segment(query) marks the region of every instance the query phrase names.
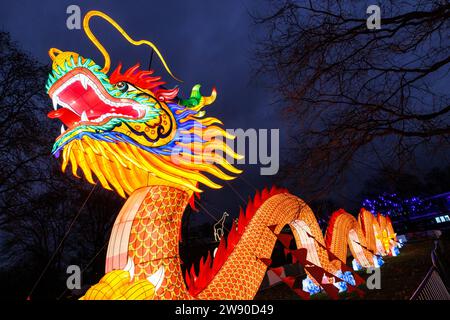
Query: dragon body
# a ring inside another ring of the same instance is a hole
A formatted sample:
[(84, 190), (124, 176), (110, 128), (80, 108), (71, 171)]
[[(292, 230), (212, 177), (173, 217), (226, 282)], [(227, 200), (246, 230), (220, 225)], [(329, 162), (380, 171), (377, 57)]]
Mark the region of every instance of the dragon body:
[(396, 237), (389, 219), (362, 209), (357, 219), (343, 210), (334, 212), (324, 237), (312, 210), (303, 201), (286, 190), (277, 188), (265, 189), (257, 194), (239, 214), (238, 223), (233, 225), (227, 237), (222, 237), (214, 256), (210, 253), (200, 261), (197, 269), (193, 266), (183, 274), (179, 254), (182, 217), (186, 207), (193, 204), (202, 187), (221, 188), (214, 179), (229, 180), (241, 172), (226, 161), (226, 157), (241, 158), (226, 145), (226, 140), (234, 138), (221, 128), (221, 122), (217, 119), (205, 116), (204, 107), (214, 102), (217, 92), (213, 89), (210, 96), (201, 96), (199, 84), (194, 87), (188, 100), (179, 98), (177, 89), (167, 89), (160, 77), (154, 76), (152, 70), (142, 70), (136, 65), (123, 72), (121, 64), (108, 76), (110, 61), (106, 51), (89, 29), (89, 19), (95, 16), (104, 18), (120, 31), (129, 42), (136, 45), (146, 44), (156, 50), (168, 72), (172, 74), (154, 45), (146, 41), (135, 41), (109, 17), (99, 11), (91, 11), (86, 15), (83, 25), (89, 37), (104, 55), (105, 63), (102, 67), (74, 52), (64, 52), (54, 48), (49, 51), (53, 63), (47, 86), (48, 93), (53, 102), (54, 109), (48, 117), (60, 119), (64, 126), (53, 147), (53, 155), (62, 158), (62, 171), (70, 165), (73, 175), (79, 177), (80, 171), (90, 183), (98, 183), (127, 199), (113, 226), (107, 253), (105, 275), (98, 283), (90, 288), (82, 299), (250, 299), (254, 297), (270, 264), (270, 259), (276, 240), (283, 240), (281, 231), (287, 224), (291, 228), (297, 249), (291, 253), (304, 263), (308, 277), (303, 289), (311, 293), (322, 288), (340, 290), (356, 285), (345, 265), (349, 248), (358, 267), (373, 267), (379, 264), (379, 256), (396, 253)]

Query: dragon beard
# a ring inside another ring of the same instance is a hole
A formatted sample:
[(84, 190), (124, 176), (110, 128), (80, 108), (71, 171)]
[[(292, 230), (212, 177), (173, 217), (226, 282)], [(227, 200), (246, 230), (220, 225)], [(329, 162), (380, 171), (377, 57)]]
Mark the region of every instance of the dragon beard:
[(82, 137), (67, 144), (63, 149), (62, 154), (63, 158), (62, 167), (64, 172), (70, 162), (73, 175), (79, 178), (78, 171), (79, 167), (88, 182), (95, 184), (94, 175), (103, 187), (110, 190), (114, 188), (121, 196), (129, 195), (139, 188), (156, 184), (176, 186), (184, 190), (199, 192), (198, 182), (215, 189), (222, 187), (206, 176), (203, 172), (225, 180), (234, 179), (217, 167), (216, 163), (234, 173), (240, 173), (226, 161), (223, 156), (211, 153), (206, 149), (214, 147), (221, 148), (223, 144), (217, 144), (212, 140), (202, 147), (192, 143), (184, 144), (185, 148), (192, 148), (193, 154), (188, 156), (180, 154), (176, 154), (169, 156), (162, 156), (147, 152), (134, 145), (123, 142), (111, 143), (91, 139), (87, 137)]

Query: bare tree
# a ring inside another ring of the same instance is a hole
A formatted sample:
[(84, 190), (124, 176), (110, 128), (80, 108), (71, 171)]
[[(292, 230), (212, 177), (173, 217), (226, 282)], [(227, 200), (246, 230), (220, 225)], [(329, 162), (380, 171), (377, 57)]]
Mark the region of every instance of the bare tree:
[(75, 264), (86, 270), (84, 277), (88, 283), (98, 280), (104, 267), (105, 245), (115, 217), (123, 201), (114, 193), (103, 190), (94, 190), (92, 186), (75, 178), (70, 174), (61, 173), (59, 161), (50, 155), (52, 145), (59, 131), (57, 123), (48, 119), (46, 115), (51, 108), (51, 102), (45, 91), (45, 83), (50, 67), (43, 65), (22, 51), (10, 38), (9, 34), (0, 31), (0, 211), (0, 279), (10, 299), (12, 294), (21, 299), (25, 299), (34, 287), (32, 298), (55, 298), (61, 295), (65, 287), (66, 269), (68, 265)]
[(52, 144), (52, 136), (42, 133), (46, 131), (57, 130), (56, 126), (47, 126), (43, 123), (48, 105), (45, 90), (42, 89), (46, 78), (46, 68), (23, 52), (12, 41), (8, 33), (0, 32), (0, 137), (0, 160), (2, 164), (0, 168), (0, 208), (4, 209), (13, 205), (18, 205), (17, 201), (19, 194), (25, 200), (27, 194), (34, 191), (32, 186), (46, 179), (50, 170), (42, 170), (48, 166), (46, 161), (50, 154), (48, 146)]
[(260, 40), (256, 56), (258, 72), (269, 75), (274, 79), (272, 84), (278, 93), (285, 113), (291, 121), (293, 145), (287, 175), (297, 183), (316, 191), (327, 190), (342, 178), (350, 166), (360, 159), (375, 158), (379, 162), (402, 165), (411, 160), (419, 146), (438, 146), (440, 155), (449, 152), (450, 122), (450, 99), (448, 90), (450, 58), (450, 5), (448, 1), (383, 1), (381, 5), (382, 17), (380, 30), (369, 30), (366, 25), (366, 9), (369, 4), (362, 1), (292, 1), (270, 1), (274, 14), (255, 16), (256, 24), (264, 29), (267, 36)]

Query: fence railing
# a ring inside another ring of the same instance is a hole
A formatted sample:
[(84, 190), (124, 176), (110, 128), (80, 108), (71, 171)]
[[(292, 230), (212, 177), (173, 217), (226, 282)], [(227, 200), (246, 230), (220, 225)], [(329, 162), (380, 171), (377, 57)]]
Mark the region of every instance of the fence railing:
[(440, 271), (438, 267), (439, 263), (437, 252), (438, 244), (438, 240), (435, 240), (433, 249), (431, 255), (432, 266), (430, 268), (427, 274), (419, 286), (413, 294), (409, 300), (450, 300), (450, 295), (438, 271)]

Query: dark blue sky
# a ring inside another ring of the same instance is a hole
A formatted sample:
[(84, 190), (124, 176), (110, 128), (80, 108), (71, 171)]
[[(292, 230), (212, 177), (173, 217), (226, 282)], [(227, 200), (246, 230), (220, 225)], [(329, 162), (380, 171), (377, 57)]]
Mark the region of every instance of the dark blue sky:
[[(184, 1), (72, 1), (27, 1), (11, 1), (0, 10), (0, 28), (10, 32), (12, 39), (18, 43), (20, 47), (43, 63), (49, 63), (47, 52), (49, 48), (54, 47), (64, 50), (78, 52), (83, 56), (92, 58), (99, 64), (103, 64), (103, 58), (87, 38), (83, 30), (69, 30), (66, 26), (66, 8), (70, 5), (75, 4), (80, 6), (82, 15), (91, 10), (99, 10), (105, 12), (118, 22), (134, 39), (146, 39), (156, 43), (175, 75), (185, 81), (181, 84), (174, 81), (164, 72), (159, 72), (170, 85), (180, 85), (181, 96), (187, 96), (194, 85), (198, 83), (202, 84), (202, 93), (208, 94), (214, 85), (218, 91), (218, 97), (215, 103), (207, 109), (207, 113), (222, 120), (226, 128), (282, 128), (283, 124), (277, 110), (270, 105), (274, 98), (270, 92), (252, 80), (252, 61), (256, 35), (252, 20), (248, 12), (261, 9), (262, 2), (238, 0), (232, 1), (200, 1), (196, 0)], [(93, 18), (91, 23), (92, 29), (110, 53), (113, 69), (120, 60), (128, 67), (139, 61), (144, 67), (149, 64), (150, 51), (149, 47), (135, 47), (126, 42), (115, 29), (99, 18)], [(235, 214), (243, 203), (230, 187), (226, 186), (220, 191), (211, 190), (206, 193), (204, 203), (213, 215), (220, 217), (223, 210)], [(258, 176), (259, 169), (257, 165), (243, 167), (244, 171), (243, 178), (259, 189), (268, 183), (269, 178)], [(234, 188), (245, 198), (255, 192), (242, 178), (231, 182)], [(152, 67), (160, 71), (159, 60), (154, 56)]]
[[(214, 85), (218, 91), (218, 99), (206, 110), (209, 114), (222, 120), (227, 128), (280, 128), (282, 148), (288, 146), (286, 129), (278, 109), (270, 104), (277, 98), (268, 90), (253, 80), (252, 73), (253, 50), (259, 30), (254, 26), (249, 12), (266, 11), (265, 1), (236, 0), (224, 1), (199, 0), (179, 1), (172, 0), (122, 1), (28, 1), (3, 1), (0, 13), (0, 28), (9, 32), (20, 47), (43, 63), (49, 63), (47, 52), (49, 48), (56, 47), (62, 50), (75, 51), (102, 64), (103, 60), (96, 48), (89, 41), (82, 30), (69, 30), (66, 26), (66, 8), (73, 4), (79, 5), (83, 14), (93, 9), (105, 12), (117, 21), (133, 38), (150, 40), (158, 46), (175, 75), (184, 80), (182, 84), (172, 81), (165, 72), (158, 72), (172, 85), (180, 85), (182, 96), (187, 97), (193, 85), (200, 83), (204, 94), (208, 94)], [(92, 18), (92, 29), (109, 51), (113, 69), (120, 60), (128, 66), (140, 61), (145, 67), (149, 64), (150, 50), (146, 47), (133, 47), (122, 38), (116, 30), (99, 18)], [(222, 190), (206, 192), (204, 203), (214, 216), (219, 217), (225, 209), (233, 215), (237, 213), (237, 208), (244, 203), (226, 184)], [(347, 208), (357, 205), (353, 200), (363, 184), (368, 168), (363, 166), (350, 171), (345, 185), (336, 189), (331, 195), (340, 198), (340, 204)], [(245, 166), (242, 177), (252, 185), (260, 189), (269, 183), (270, 177), (260, 177), (258, 166)], [(255, 190), (241, 179), (230, 182), (244, 199)], [(152, 67), (161, 71), (159, 61), (154, 57)]]
[[(136, 39), (147, 39), (153, 41), (160, 49), (175, 74), (185, 82), (180, 85), (182, 95), (187, 95), (194, 84), (201, 83), (206, 94), (213, 85), (217, 87), (219, 95), (212, 112), (224, 120), (226, 126), (246, 128), (267, 126), (254, 126), (262, 121), (270, 127), (279, 127), (279, 124), (273, 124), (275, 112), (269, 109), (269, 96), (263, 89), (251, 84), (251, 66), (254, 28), (247, 10), (251, 10), (255, 3), (250, 1), (179, 1), (40, 1), (38, 6), (35, 1), (17, 1), (8, 3), (8, 7), (0, 11), (0, 27), (10, 32), (13, 38), (24, 49), (42, 62), (49, 62), (47, 52), (50, 47), (79, 52), (82, 56), (91, 57), (101, 65), (103, 59), (87, 38), (82, 30), (67, 30), (66, 25), (66, 8), (71, 4), (79, 4), (83, 14), (92, 9), (103, 11), (115, 19)], [(112, 65), (120, 61), (129, 65), (140, 62), (147, 67), (150, 52), (148, 47), (135, 47), (128, 44), (110, 25), (98, 18), (93, 18), (92, 27), (112, 56)], [(159, 63), (155, 58), (153, 67), (158, 67)], [(162, 74), (166, 80), (171, 80), (166, 74)]]

